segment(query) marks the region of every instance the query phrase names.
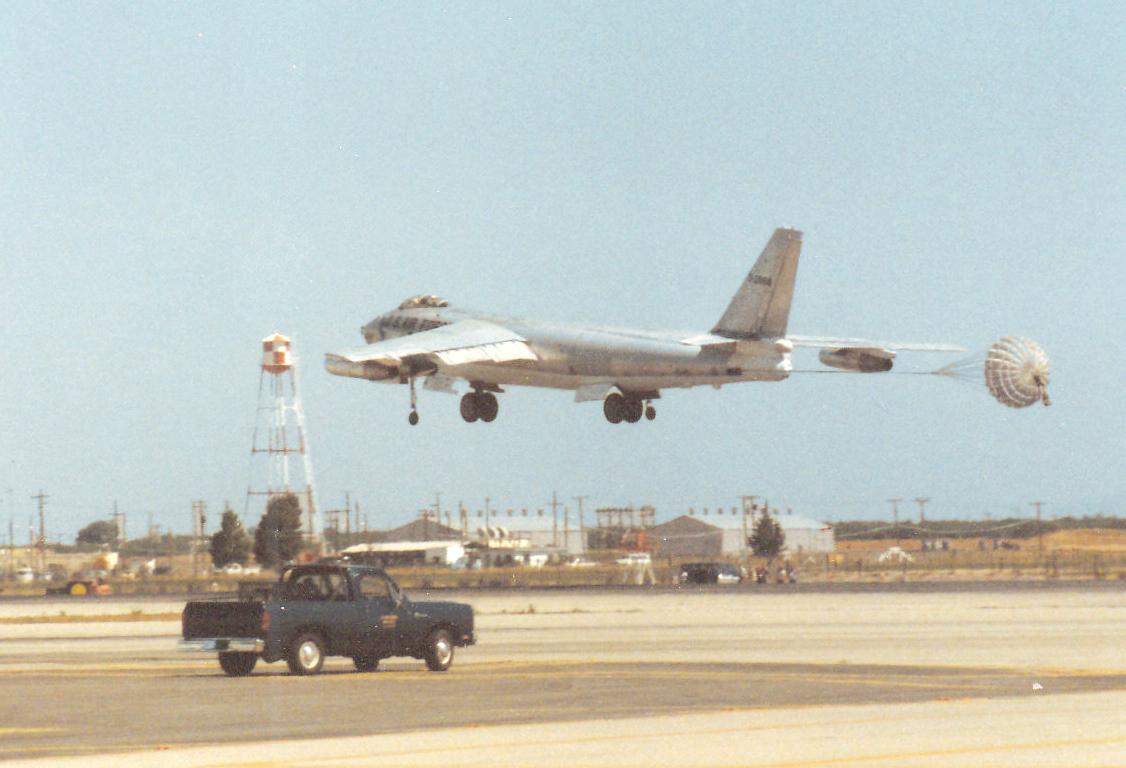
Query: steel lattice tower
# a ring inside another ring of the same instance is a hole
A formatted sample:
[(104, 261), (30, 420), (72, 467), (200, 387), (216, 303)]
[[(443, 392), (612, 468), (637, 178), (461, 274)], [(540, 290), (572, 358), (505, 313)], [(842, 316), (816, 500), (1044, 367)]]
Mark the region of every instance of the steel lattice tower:
[[(306, 537), (319, 552), (322, 538), (319, 509), (316, 502), (312, 465), (296, 375), (297, 361), (292, 351), (290, 339), (276, 333), (264, 340), (256, 421), (251, 454), (252, 461), (251, 480), (248, 487), (244, 517), (250, 524), (255, 524), (248, 517), (252, 497), (265, 495), (267, 499), (291, 493), (298, 498), (303, 514)], [(295, 480), (290, 470), (290, 454), (300, 454), (303, 477)], [(261, 455), (266, 457), (268, 466), (264, 490), (258, 471)]]

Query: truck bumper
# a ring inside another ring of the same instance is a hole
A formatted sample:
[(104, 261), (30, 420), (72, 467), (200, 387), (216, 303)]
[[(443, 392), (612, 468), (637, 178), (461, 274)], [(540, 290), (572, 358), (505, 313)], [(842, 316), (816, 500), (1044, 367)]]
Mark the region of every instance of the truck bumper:
[(263, 640), (256, 638), (200, 638), (198, 639), (182, 640), (178, 641), (178, 650), (190, 652), (247, 652), (260, 653), (266, 648)]

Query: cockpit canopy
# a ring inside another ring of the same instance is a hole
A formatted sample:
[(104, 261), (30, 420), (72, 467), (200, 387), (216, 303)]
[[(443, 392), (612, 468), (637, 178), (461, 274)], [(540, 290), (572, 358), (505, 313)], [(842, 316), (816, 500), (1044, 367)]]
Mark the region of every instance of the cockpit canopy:
[(434, 295), (420, 295), (407, 299), (397, 308), (401, 310), (425, 308), (443, 308), (449, 306), (449, 302)]

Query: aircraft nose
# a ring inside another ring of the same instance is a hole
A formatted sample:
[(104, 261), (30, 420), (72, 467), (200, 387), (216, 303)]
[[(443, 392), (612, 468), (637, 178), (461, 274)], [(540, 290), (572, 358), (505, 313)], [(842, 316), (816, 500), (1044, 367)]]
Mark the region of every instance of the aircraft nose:
[(362, 335), (367, 343), (374, 343), (382, 339), (383, 335), (377, 321), (374, 321), (364, 326), (360, 329)]

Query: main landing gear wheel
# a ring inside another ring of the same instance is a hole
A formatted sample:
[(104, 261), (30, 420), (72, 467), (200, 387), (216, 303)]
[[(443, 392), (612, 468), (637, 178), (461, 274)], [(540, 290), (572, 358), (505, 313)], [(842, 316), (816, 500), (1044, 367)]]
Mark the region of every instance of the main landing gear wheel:
[(463, 396), (460, 406), (461, 415), (465, 421), (471, 423), (478, 420), (488, 423), (494, 421), (499, 411), (499, 404), (495, 395), (490, 392), (473, 391)]
[(615, 393), (611, 393), (604, 399), (604, 413), (606, 420), (612, 424), (618, 424), (623, 420), (624, 416), (625, 399), (621, 394)]
[(656, 410), (652, 405), (638, 397), (624, 395), (617, 393), (612, 393), (604, 400), (604, 415), (609, 423), (616, 424), (623, 422), (632, 423), (638, 423), (643, 416), (649, 420), (656, 419)]

